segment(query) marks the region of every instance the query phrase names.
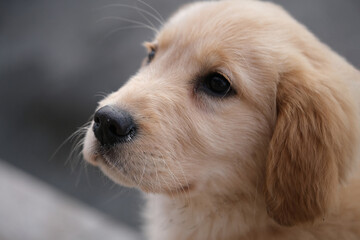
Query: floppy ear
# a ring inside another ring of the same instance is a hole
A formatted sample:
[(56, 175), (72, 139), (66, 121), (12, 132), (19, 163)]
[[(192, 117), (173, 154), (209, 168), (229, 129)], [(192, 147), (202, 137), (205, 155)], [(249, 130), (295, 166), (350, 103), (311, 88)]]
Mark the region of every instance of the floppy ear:
[(266, 165), (265, 197), (269, 216), (280, 224), (289, 226), (314, 220), (319, 217), (324, 218), (331, 205), (336, 202), (336, 196), (339, 183), (344, 180), (352, 162), (356, 131), (356, 118), (355, 111), (347, 97), (346, 91), (341, 90), (341, 83), (328, 79), (318, 80), (323, 76), (316, 76), (315, 72), (295, 71), (291, 73), (283, 74), (278, 84), (277, 97), (277, 121), (270, 144)]

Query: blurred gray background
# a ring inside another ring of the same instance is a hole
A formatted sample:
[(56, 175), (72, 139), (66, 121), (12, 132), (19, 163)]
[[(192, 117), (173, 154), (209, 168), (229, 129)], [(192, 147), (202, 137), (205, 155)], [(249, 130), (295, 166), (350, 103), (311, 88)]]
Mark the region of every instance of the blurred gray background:
[[(120, 187), (113, 184), (96, 169), (90, 166), (86, 167), (73, 157), (66, 161), (71, 151), (71, 141), (66, 143), (56, 152), (67, 137), (88, 121), (94, 110), (97, 102), (106, 94), (119, 88), (131, 75), (135, 74), (146, 52), (140, 44), (146, 40), (151, 40), (154, 35), (151, 30), (138, 27), (137, 21), (150, 25), (142, 15), (144, 10), (157, 15), (147, 4), (156, 9), (165, 19), (181, 5), (189, 1), (165, 0), (144, 0), (145, 2), (128, 0), (0, 0), (0, 158), (14, 166), (27, 172), (56, 189), (79, 200), (85, 204), (94, 207), (107, 214), (112, 218), (137, 230), (141, 224), (140, 212), (144, 202), (137, 191)], [(336, 51), (347, 58), (355, 67), (360, 68), (360, 0), (276, 0), (321, 39)], [(161, 25), (155, 19), (145, 14), (157, 28)]]

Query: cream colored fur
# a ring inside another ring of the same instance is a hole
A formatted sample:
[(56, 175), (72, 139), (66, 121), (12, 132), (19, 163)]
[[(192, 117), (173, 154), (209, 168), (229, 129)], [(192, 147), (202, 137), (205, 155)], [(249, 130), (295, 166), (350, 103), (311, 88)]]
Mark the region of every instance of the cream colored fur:
[[(153, 240), (270, 239), (279, 240), (342, 239), (351, 240), (360, 239), (360, 170), (357, 164), (359, 154), (360, 72), (322, 43), (305, 28), (291, 17), (281, 8), (271, 3), (257, 1), (235, 0), (231, 1), (193, 3), (182, 8), (165, 24), (152, 43), (146, 43), (147, 48), (156, 50), (155, 57), (149, 64), (145, 64), (124, 86), (100, 102), (99, 107), (111, 105), (127, 109), (133, 116), (139, 127), (138, 135), (131, 142), (117, 145), (109, 152), (104, 151), (97, 141), (90, 127), (85, 139), (83, 154), (87, 161), (98, 166), (115, 181), (125, 186), (136, 187), (145, 192), (148, 202), (145, 212), (147, 237)], [(220, 72), (228, 78), (236, 92), (234, 96), (215, 98), (195, 90), (198, 77), (208, 72)]]

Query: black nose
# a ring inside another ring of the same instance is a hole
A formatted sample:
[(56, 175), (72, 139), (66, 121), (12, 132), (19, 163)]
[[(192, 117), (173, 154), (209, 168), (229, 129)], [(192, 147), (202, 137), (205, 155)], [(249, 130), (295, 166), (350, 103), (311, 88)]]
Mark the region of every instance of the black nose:
[(131, 116), (128, 112), (116, 108), (108, 105), (101, 108), (95, 113), (94, 117), (94, 121), (93, 130), (96, 137), (100, 142), (104, 146), (111, 146), (116, 144), (130, 141), (134, 137), (136, 128), (133, 120)]

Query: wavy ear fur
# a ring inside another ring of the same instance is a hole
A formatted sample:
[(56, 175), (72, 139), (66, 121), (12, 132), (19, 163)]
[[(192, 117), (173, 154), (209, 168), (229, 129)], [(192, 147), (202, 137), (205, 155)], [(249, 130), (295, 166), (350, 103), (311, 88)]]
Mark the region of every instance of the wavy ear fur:
[(299, 223), (311, 222), (319, 217), (324, 218), (330, 207), (336, 200), (336, 195), (339, 183), (345, 179), (352, 162), (356, 130), (356, 116), (350, 100), (347, 99), (347, 95), (340, 82), (332, 79), (324, 79), (324, 75), (302, 69), (288, 73), (282, 75), (278, 84), (277, 97), (277, 121), (270, 144), (266, 165), (265, 197), (269, 216), (282, 225), (290, 226)]

